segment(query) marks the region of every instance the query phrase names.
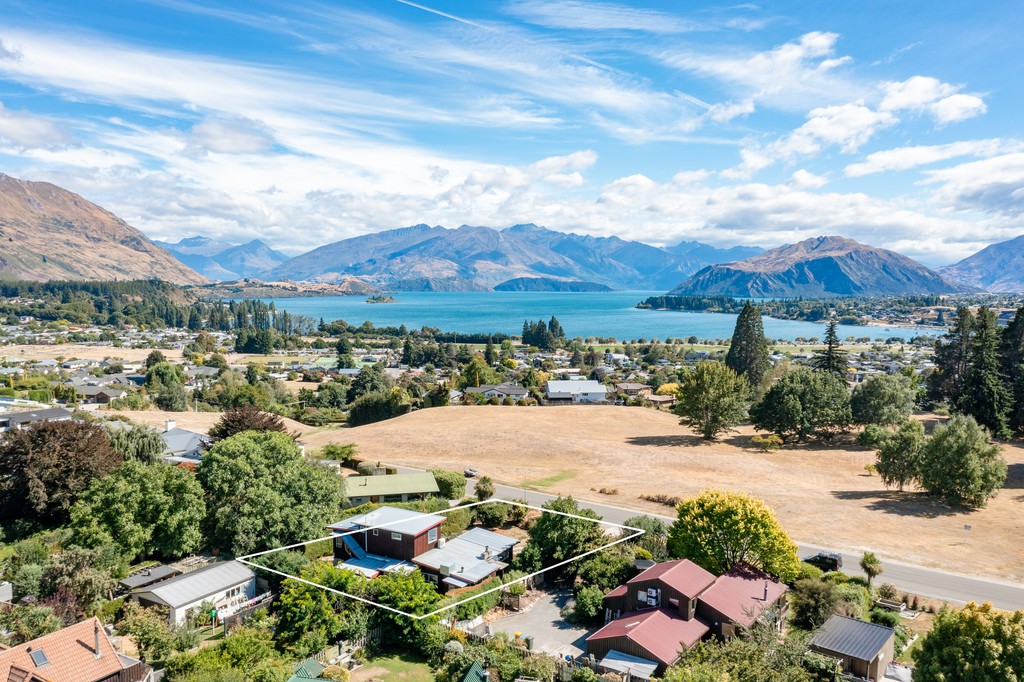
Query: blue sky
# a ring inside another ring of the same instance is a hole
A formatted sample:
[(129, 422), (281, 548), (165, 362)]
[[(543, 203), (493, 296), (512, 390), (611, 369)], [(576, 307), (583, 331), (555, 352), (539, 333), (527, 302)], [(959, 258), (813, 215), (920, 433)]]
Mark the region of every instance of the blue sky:
[(275, 2), (5, 0), (0, 9), (0, 170), (21, 178), (54, 181), (108, 208), (152, 237), (174, 241), (197, 233), (237, 242), (258, 237), (291, 254), (357, 234), (418, 223), (504, 226), (531, 221), (555, 229), (669, 244), (692, 238), (718, 245), (777, 245), (823, 234), (839, 234), (906, 253), (931, 265), (953, 262), (988, 244), (1024, 233), (1024, 88), (1024, 63), (1019, 53), (1024, 4), (1002, 2), (680, 2), (610, 3), (579, 0)]

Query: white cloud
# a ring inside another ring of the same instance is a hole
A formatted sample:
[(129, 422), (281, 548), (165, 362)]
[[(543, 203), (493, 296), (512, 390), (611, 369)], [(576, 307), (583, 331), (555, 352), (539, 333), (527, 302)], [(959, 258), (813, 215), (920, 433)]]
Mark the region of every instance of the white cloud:
[(926, 172), (927, 178), (924, 183), (940, 185), (935, 194), (936, 200), (961, 211), (978, 211), (1004, 215), (1018, 219), (1024, 212), (1024, 152), (1014, 152), (976, 161), (966, 162), (946, 168)]
[(981, 96), (959, 93), (962, 87), (943, 82), (936, 78), (923, 76), (915, 76), (902, 82), (887, 82), (882, 85), (884, 96), (878, 107), (883, 111), (895, 111), (906, 110), (927, 112), (941, 125), (957, 122), (983, 114), (988, 110)]
[(66, 142), (67, 138), (57, 125), (47, 118), (29, 112), (7, 109), (0, 101), (0, 143), (4, 143), (25, 148), (49, 146)]
[(223, 153), (236, 154), (265, 152), (274, 145), (274, 136), (265, 124), (239, 116), (228, 118), (208, 118), (192, 127), (189, 141), (210, 151)]
[(656, 33), (680, 33), (701, 29), (698, 23), (682, 19), (676, 16), (657, 11), (599, 2), (584, 2), (577, 0), (522, 0), (506, 5), (506, 11), (528, 22), (549, 28), (593, 30), (626, 30)]
[(827, 184), (828, 180), (826, 177), (812, 173), (804, 169), (799, 169), (792, 174), (790, 184), (797, 189), (817, 189)]
[(888, 112), (872, 110), (861, 102), (817, 108), (809, 112), (807, 121), (780, 144), (779, 149), (786, 156), (801, 154), (808, 155), (816, 153), (825, 145), (833, 145), (840, 146), (843, 153), (853, 153), (877, 132), (898, 122), (897, 118)]
[(861, 162), (850, 164), (844, 170), (846, 177), (859, 177), (880, 172), (901, 171), (962, 156), (976, 156), (985, 157), (1022, 149), (1024, 142), (1016, 140), (982, 139), (983, 140), (962, 141), (941, 145), (924, 145), (900, 147), (872, 153)]

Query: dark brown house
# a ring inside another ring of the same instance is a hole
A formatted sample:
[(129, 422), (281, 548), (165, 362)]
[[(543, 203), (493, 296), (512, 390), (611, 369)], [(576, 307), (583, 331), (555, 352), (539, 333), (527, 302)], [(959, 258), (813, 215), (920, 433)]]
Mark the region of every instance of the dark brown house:
[(888, 664), (894, 661), (895, 632), (892, 628), (839, 615), (833, 615), (809, 641), (810, 650), (835, 658), (841, 662), (843, 672), (869, 680), (882, 680), (885, 675)]
[(687, 559), (660, 563), (641, 573), (605, 596), (606, 619), (614, 619), (623, 613), (651, 608), (667, 608), (686, 620), (694, 618), (696, 614), (698, 596), (715, 582), (715, 576)]
[(358, 559), (360, 553), (401, 561), (410, 561), (415, 557), (425, 553), (437, 546), (441, 526), (446, 517), (442, 516), (385, 506), (370, 512), (327, 526), (335, 535), (335, 555), (339, 560), (353, 556)]

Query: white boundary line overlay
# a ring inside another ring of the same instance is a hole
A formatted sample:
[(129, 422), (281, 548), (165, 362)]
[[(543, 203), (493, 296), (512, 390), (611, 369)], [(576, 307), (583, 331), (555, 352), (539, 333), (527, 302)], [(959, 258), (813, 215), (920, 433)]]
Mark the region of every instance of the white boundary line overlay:
[(507, 583), (503, 583), (478, 594), (465, 598), (422, 615), (413, 614), (387, 605), (323, 585), (249, 561), (257, 557), (308, 545), (325, 540), (332, 540), (332, 552), (334, 538), (342, 537), (409, 521), (411, 519), (403, 519), (373, 526), (337, 533), (324, 537), (237, 557), (236, 561), (256, 569), (272, 573), (342, 596), (416, 620), (420, 620), (435, 616), (488, 594), (504, 589), (509, 585), (526, 581), (536, 576), (642, 536), (647, 532), (642, 529), (584, 516), (531, 505), (524, 502), (497, 498), (489, 499), (456, 506), (434, 512), (416, 512), (419, 518), (434, 515), (445, 515), (453, 511), (472, 508), (484, 504), (499, 503), (557, 515), (589, 521), (603, 527), (609, 527), (632, 532), (599, 547), (528, 574)]

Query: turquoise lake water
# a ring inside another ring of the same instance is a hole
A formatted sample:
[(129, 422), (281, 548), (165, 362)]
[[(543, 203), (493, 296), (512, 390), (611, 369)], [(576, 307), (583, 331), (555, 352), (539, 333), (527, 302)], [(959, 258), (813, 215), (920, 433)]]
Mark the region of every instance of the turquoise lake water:
[[(327, 321), (342, 319), (356, 326), (368, 320), (376, 326), (436, 327), (445, 332), (484, 332), (520, 334), (524, 320), (557, 318), (569, 337), (614, 337), (620, 340), (682, 338), (693, 336), (703, 339), (729, 338), (735, 326), (736, 315), (635, 309), (637, 303), (661, 292), (634, 291), (602, 293), (541, 293), (523, 292), (395, 293), (396, 303), (368, 304), (363, 296), (272, 299), (278, 309)], [(764, 318), (765, 335), (770, 338), (792, 340), (799, 337), (823, 336), (824, 324)], [(925, 328), (839, 326), (839, 338), (868, 336), (873, 339), (897, 336), (907, 338), (921, 334), (940, 335), (944, 330)]]

